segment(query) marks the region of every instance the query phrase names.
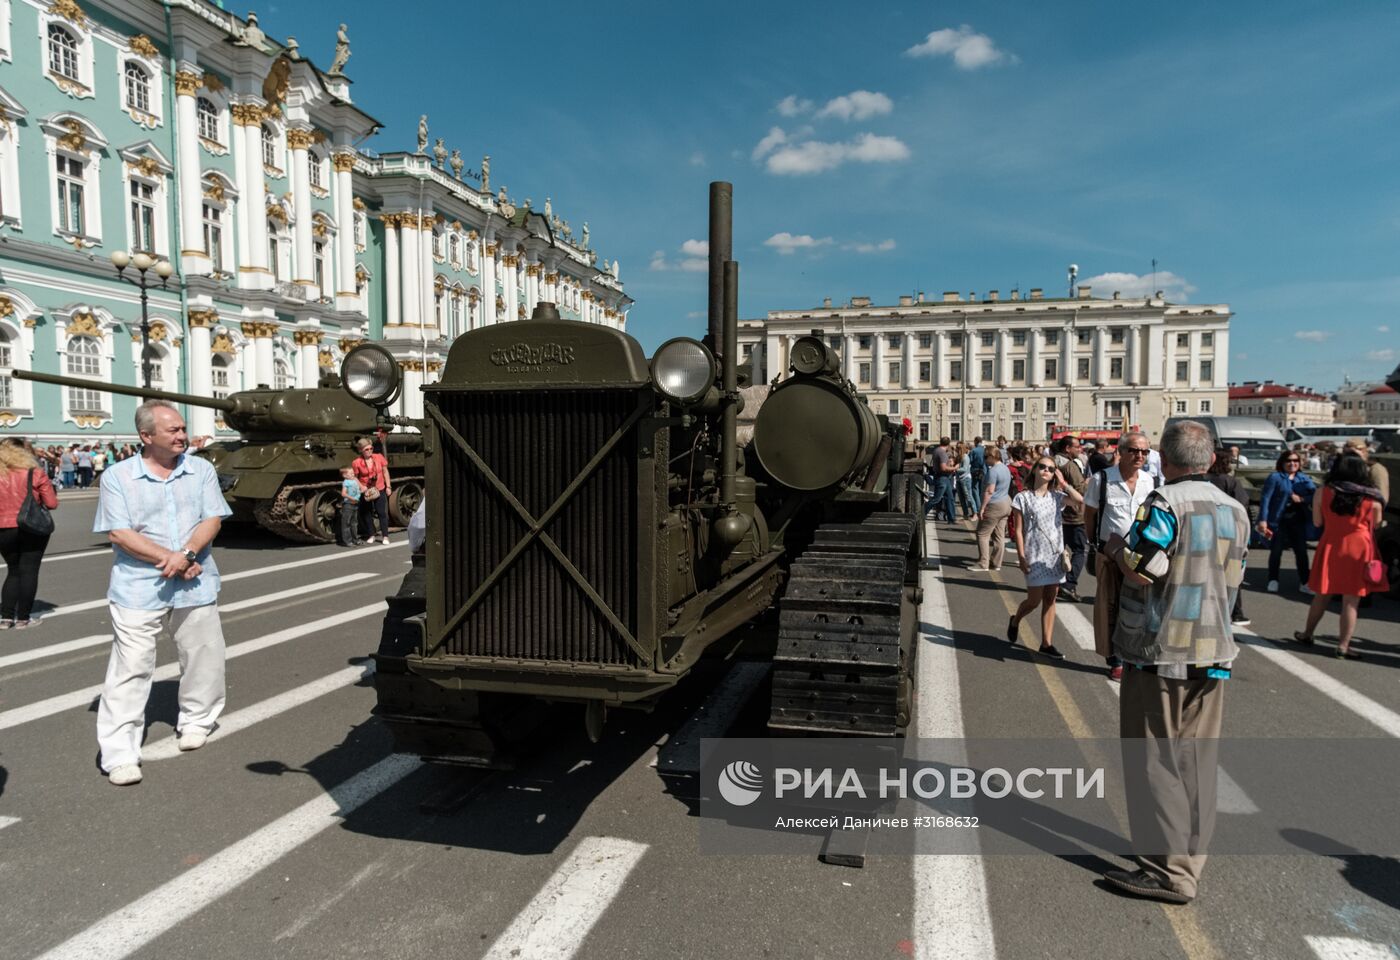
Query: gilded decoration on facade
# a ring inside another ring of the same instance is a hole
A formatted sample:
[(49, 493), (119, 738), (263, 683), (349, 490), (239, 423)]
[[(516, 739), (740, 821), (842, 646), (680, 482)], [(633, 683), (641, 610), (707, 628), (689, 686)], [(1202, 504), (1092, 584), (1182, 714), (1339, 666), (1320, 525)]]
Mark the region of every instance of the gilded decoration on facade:
[(7, 296), (0, 295), (0, 318), (8, 318), (14, 316), (15, 310), (13, 301)]
[(234, 103), (230, 109), (233, 123), (238, 126), (259, 126), (263, 118), (263, 107), (257, 103)]
[(87, 16), (74, 0), (52, 0), (49, 7), (50, 13), (67, 20), (82, 28), (86, 27), (88, 20)]
[(235, 352), (236, 348), (229, 333), (225, 331), (221, 331), (214, 336), (211, 345), (211, 354), (231, 354)]
[(73, 118), (63, 120), (63, 126), (69, 132), (58, 137), (56, 141), (58, 147), (64, 150), (87, 156), (87, 138), (81, 122)]
[(320, 330), (298, 330), (293, 332), (293, 341), (299, 347), (319, 345), (323, 339), (324, 333)]
[(352, 208), (358, 212), (364, 212), (366, 209), (366, 205), (362, 198), (356, 196), (352, 201)]
[(495, 242), (486, 243), (485, 252), (485, 256), (494, 258), (499, 250), (498, 246)]
[(198, 74), (183, 70), (177, 72), (173, 78), (177, 96), (195, 96), (202, 84), (202, 77)]
[(289, 128), (286, 132), (286, 141), (289, 149), (296, 150), (305, 150), (309, 148), (313, 141), (313, 137), (311, 131), (298, 128)]
[(342, 353), (347, 353), (355, 347), (363, 343), (364, 339), (352, 338), (342, 338), (339, 342), (339, 346)]
[(159, 56), (158, 51), (151, 39), (144, 34), (137, 34), (129, 39), (128, 48), (137, 55), (153, 60)]
[(313, 225), (313, 234), (319, 238), (323, 238), (327, 236), (329, 232), (329, 228), (324, 219), (317, 219)]
[(226, 198), (225, 188), (221, 182), (215, 180), (210, 182), (203, 192), (204, 197), (218, 203), (223, 203)]
[(335, 364), (333, 352), (327, 347), (322, 347), (318, 353), (318, 366), (322, 368), (332, 368)]
[(278, 115), (290, 87), (291, 63), (285, 52), (274, 61), (262, 84), (262, 96), (267, 105), (265, 113), (270, 117)]
[(80, 428), (100, 428), (104, 422), (104, 418), (97, 415), (86, 414), (73, 417), (73, 422)]
[(423, 362), (419, 360), (406, 359), (400, 361), (400, 366), (404, 371), (421, 372), (424, 367)]
[(127, 166), (129, 170), (149, 179), (157, 179), (161, 173), (158, 162), (153, 157), (143, 157), (137, 160), (128, 162)]
[(555, 273), (545, 274), (544, 279), (547, 284), (555, 284), (559, 282), (559, 274)]
[(5, 411), (0, 411), (0, 425), (7, 427), (12, 427), (18, 424), (19, 420), (18, 416), (7, 410)]
[(210, 73), (206, 73), (203, 77), (203, 85), (207, 90), (217, 93), (224, 89), (224, 85), (217, 75)]
[(218, 316), (216, 310), (204, 308), (191, 308), (187, 314), (187, 321), (190, 328), (210, 328), (217, 322)]
[(352, 171), (355, 163), (355, 155), (350, 152), (341, 151), (337, 152), (332, 155), (332, 163), (334, 168), (337, 173), (347, 173)]
[(74, 313), (66, 326), (66, 332), (68, 336), (90, 336), (101, 339), (104, 333), (92, 313), (87, 311)]

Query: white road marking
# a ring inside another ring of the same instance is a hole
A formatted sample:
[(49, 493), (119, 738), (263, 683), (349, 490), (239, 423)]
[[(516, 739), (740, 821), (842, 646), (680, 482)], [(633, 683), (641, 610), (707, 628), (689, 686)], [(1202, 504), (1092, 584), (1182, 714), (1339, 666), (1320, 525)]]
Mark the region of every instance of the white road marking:
[[(1217, 766), (1217, 812), (1235, 815), (1250, 815), (1259, 813), (1260, 809), (1237, 782), (1232, 778), (1224, 768)], [(1058, 618), (1078, 647), (1090, 652), (1095, 652), (1095, 647), (1092, 623), (1080, 610), (1072, 605), (1056, 603)], [(1105, 673), (1104, 680), (1116, 698), (1121, 695), (1121, 684), (1110, 680)]]
[[(53, 556), (46, 556), (42, 558), (42, 564), (46, 564), (68, 560), (101, 555), (110, 553), (112, 548), (109, 546), (105, 547)], [(0, 567), (4, 567), (3, 562), (0, 562)]]
[[(332, 579), (228, 604), (219, 606), (221, 615), (270, 603), (374, 577), (375, 573), (363, 572)], [(49, 645), (31, 650), (0, 657), (0, 669), (17, 664), (54, 656), (111, 642), (113, 635), (109, 632)]]
[(273, 863), (355, 811), (359, 807), (419, 768), (422, 762), (416, 757), (395, 753), (330, 790), (263, 827), (131, 903), (105, 917), (72, 938), (43, 954), (40, 960), (117, 960), (128, 956), (230, 892)]
[(631, 871), (648, 848), (645, 844), (609, 837), (588, 837), (583, 839), (537, 894), (493, 944), (483, 960), (566, 960), (574, 956), (594, 925), (621, 889)]
[[(400, 543), (391, 543), (359, 548), (351, 552), (344, 551), (242, 571), (220, 576), (221, 585), (252, 577), (261, 576), (337, 560), (370, 552), (396, 548)], [(105, 596), (100, 599), (61, 606), (43, 615), (43, 619), (103, 608), (109, 604)]]
[[(226, 651), (226, 659), (232, 659), (381, 612), (388, 607), (384, 602), (378, 602), (297, 626), (292, 627), (228, 647)], [(71, 709), (86, 706), (101, 693), (103, 685), (99, 683), (73, 692), (57, 695), (35, 703), (0, 712), (0, 731)], [(158, 682), (180, 676), (180, 667), (177, 661), (157, 668), (153, 680)]]
[(0, 829), (4, 829), (17, 823), (21, 822), (21, 818), (9, 816), (0, 816)]
[[(979, 854), (949, 855), (916, 850), (914, 861), (915, 891), (913, 933), (916, 956), (922, 960), (949, 957), (971, 960), (996, 957), (996, 951), (983, 862)], [(953, 626), (944, 583), (933, 571), (920, 574), (924, 597), (919, 612), (921, 623), (931, 625), (933, 633), (920, 632), (917, 659), (917, 733), (920, 738), (964, 739), (964, 731)], [(937, 552), (938, 546), (935, 524), (926, 521), (928, 549)], [(948, 763), (966, 763), (966, 756), (948, 756)], [(939, 831), (920, 831), (920, 837), (933, 837)]]
[(1319, 960), (1394, 960), (1395, 954), (1389, 945), (1363, 940), (1358, 938), (1305, 936), (1305, 941)]
[[(315, 699), (372, 677), (375, 671), (374, 661), (364, 664), (351, 666), (219, 718), (213, 741), (218, 740)], [(142, 749), (142, 762), (169, 759), (179, 755), (178, 737), (171, 735), (146, 745)]]
[(659, 752), (655, 765), (661, 774), (690, 776), (699, 774), (701, 740), (705, 738), (719, 738), (725, 735), (757, 686), (769, 672), (770, 664), (759, 662), (740, 662), (733, 665), (721, 682), (710, 692), (697, 710), (676, 733), (669, 738)]
[(1400, 737), (1400, 714), (1369, 698), (1297, 656), (1261, 638), (1254, 631), (1237, 627), (1235, 633), (1244, 637), (1239, 639), (1241, 647), (1254, 651), (1363, 719), (1371, 723), (1392, 737)]

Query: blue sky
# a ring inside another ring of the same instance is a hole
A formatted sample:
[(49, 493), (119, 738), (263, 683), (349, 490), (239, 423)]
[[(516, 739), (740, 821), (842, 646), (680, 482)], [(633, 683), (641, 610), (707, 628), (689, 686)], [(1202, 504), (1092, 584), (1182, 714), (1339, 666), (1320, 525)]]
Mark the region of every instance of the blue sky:
[[(1170, 299), (1232, 306), (1231, 379), (1272, 378), (1332, 389), (1343, 379), (1381, 378), (1400, 357), (1400, 6), (1391, 2), (1316, 3), (803, 3), (399, 4), (349, 0), (334, 8), (349, 27), (356, 102), (386, 125), (372, 147), (411, 150), (418, 114), (474, 167), (489, 152), (493, 184), (542, 206), (545, 195), (576, 230), (586, 219), (601, 257), (618, 259), (633, 306), (629, 329), (649, 351), (669, 336), (703, 332), (707, 182), (725, 178), (735, 184), (735, 255), (741, 262), (742, 316), (864, 295), (891, 304), (901, 293), (1065, 288), (1065, 265), (1074, 261), (1098, 294), (1142, 294), (1151, 284), (1152, 259)], [(321, 4), (284, 4), (261, 11), (269, 34), (296, 36), (303, 52), (328, 66), (336, 27)]]

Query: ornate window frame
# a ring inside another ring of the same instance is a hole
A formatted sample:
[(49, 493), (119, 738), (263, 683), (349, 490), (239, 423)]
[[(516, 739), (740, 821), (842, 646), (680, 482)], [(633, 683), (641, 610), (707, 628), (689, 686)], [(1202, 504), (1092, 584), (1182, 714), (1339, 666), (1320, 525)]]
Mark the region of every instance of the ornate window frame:
[[(260, 123), (259, 158), (264, 175), (276, 179), (285, 178), (287, 165), (287, 149), (285, 139), (285, 126), (277, 120), (265, 117)], [(273, 158), (281, 162), (273, 165), (267, 164), (264, 154), (264, 144), (267, 133), (271, 134)]]
[[(216, 156), (228, 155), (230, 139), (230, 115), (227, 99), (220, 94), (211, 90), (206, 86), (199, 91), (196, 98), (196, 134), (198, 142), (205, 151)], [(200, 114), (201, 106), (206, 103), (212, 108), (216, 138), (205, 137)]]
[[(12, 288), (0, 287), (0, 329), (4, 330), (11, 351), (9, 370), (33, 370), (35, 342), (34, 329), (42, 314), (28, 296)], [(0, 408), (0, 426), (11, 427), (21, 420), (33, 418), (33, 382), (11, 379), (11, 404)]]
[(171, 249), (168, 218), (168, 187), (174, 172), (172, 166), (152, 141), (143, 141), (119, 150), (124, 166), (123, 197), (123, 218), (128, 250), (137, 250), (136, 238), (133, 234), (130, 213), (130, 183), (139, 182), (153, 187), (152, 202), (155, 208), (154, 223), (154, 253), (169, 258)]
[[(219, 210), (221, 214), (219, 221), (220, 235), (220, 254), (222, 269), (215, 272), (221, 276), (232, 276), (236, 265), (236, 254), (234, 246), (235, 208), (239, 194), (233, 181), (223, 172), (215, 169), (204, 170), (201, 180), (201, 250), (207, 247), (203, 233), (205, 221), (204, 206), (210, 206)], [(205, 250), (213, 260), (212, 251)]]
[[(98, 382), (113, 382), (114, 346), (118, 324), (110, 312), (103, 308), (80, 303), (70, 305), (53, 312), (57, 368), (66, 374), (70, 339), (82, 336), (97, 339), (99, 349), (97, 354), (99, 370)], [(69, 388), (60, 388), (62, 420), (83, 429), (99, 428), (112, 421), (112, 410), (90, 411), (74, 411), (71, 406)]]
[(312, 196), (322, 199), (327, 199), (330, 195), (329, 187), (333, 173), (330, 161), (329, 152), (319, 144), (313, 143), (307, 150), (308, 178), (309, 191)]
[(8, 223), (18, 229), (22, 222), (22, 195), (19, 172), (19, 147), (20, 125), (17, 121), (27, 115), (27, 110), (4, 89), (0, 87), (0, 223)]
[[(180, 388), (181, 361), (184, 333), (178, 321), (164, 313), (150, 316), (150, 346), (161, 355), (163, 379), (159, 384), (153, 381), (152, 388), (178, 392)], [(127, 324), (131, 342), (131, 357), (133, 368), (133, 383), (142, 384), (142, 365), (140, 321), (138, 316)]]
[[(164, 110), (164, 74), (159, 53), (150, 39), (142, 33), (128, 38), (126, 49), (117, 51), (115, 65), (121, 109), (133, 122), (148, 129), (154, 130), (163, 124)], [(128, 65), (133, 65), (144, 71), (147, 77), (149, 109), (144, 111), (130, 105), (127, 100), (126, 73)]]
[[(91, 22), (73, 0), (58, 0), (37, 11), (38, 40), (40, 45), (42, 74), (67, 96), (77, 99), (95, 98), (94, 81), (94, 37)], [(56, 72), (51, 68), (49, 43), (50, 27), (63, 28), (75, 42), (76, 63), (78, 76), (76, 80)]]
[[(78, 114), (64, 111), (45, 118), (38, 123), (44, 134), (48, 191), (53, 234), (73, 243), (76, 249), (102, 244), (101, 202), (101, 151), (108, 143), (93, 122)], [(58, 202), (56, 162), (60, 155), (78, 159), (84, 164), (83, 193), (84, 234), (61, 229)]]

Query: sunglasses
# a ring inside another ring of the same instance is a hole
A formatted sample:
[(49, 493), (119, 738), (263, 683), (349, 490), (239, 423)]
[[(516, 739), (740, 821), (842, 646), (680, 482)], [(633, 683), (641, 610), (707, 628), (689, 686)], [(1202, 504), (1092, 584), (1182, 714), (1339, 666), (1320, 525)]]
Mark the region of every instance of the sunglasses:
[(1045, 470), (1052, 471), (1056, 469), (1053, 465), (1045, 465), (1037, 465), (1036, 468), (1038, 470)]
[(1301, 463), (1300, 459), (1296, 458), (1290, 458), (1286, 460), (1285, 459), (1285, 463)]
[(1122, 453), (1133, 455), (1147, 456), (1150, 452), (1150, 450), (1143, 448), (1122, 448)]

